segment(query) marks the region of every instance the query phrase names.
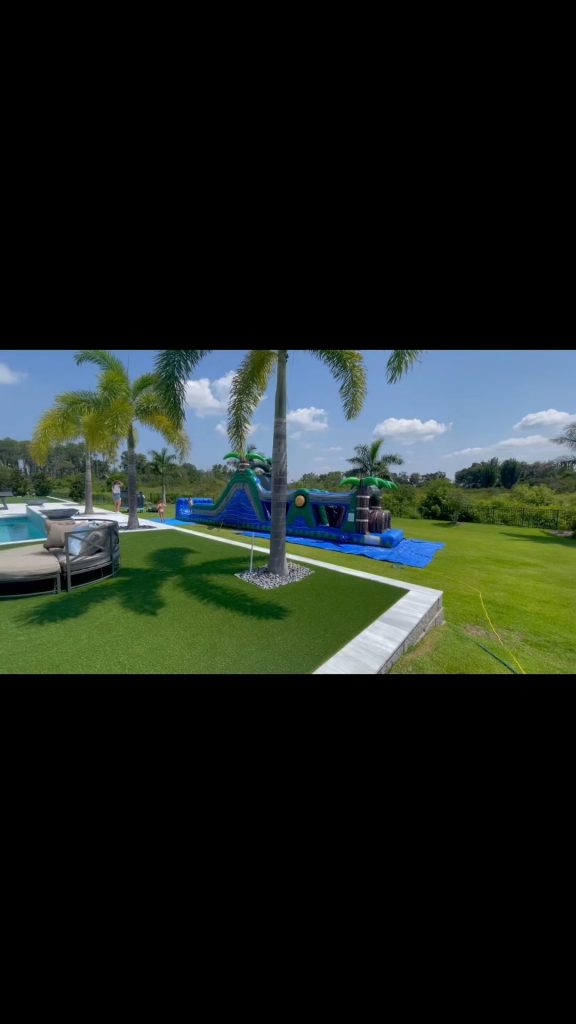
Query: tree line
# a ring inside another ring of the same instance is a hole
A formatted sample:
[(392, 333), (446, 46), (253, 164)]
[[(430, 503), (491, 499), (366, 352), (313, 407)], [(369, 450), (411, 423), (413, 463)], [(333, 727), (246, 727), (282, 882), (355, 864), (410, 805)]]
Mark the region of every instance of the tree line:
[(477, 462), (456, 472), (454, 481), (457, 486), (465, 489), (500, 488), (510, 490), (519, 483), (534, 485), (545, 484), (559, 491), (576, 489), (576, 476), (566, 461), (557, 460), (541, 461), (529, 463), (510, 458), (499, 462), (499, 458), (493, 458), (487, 461)]

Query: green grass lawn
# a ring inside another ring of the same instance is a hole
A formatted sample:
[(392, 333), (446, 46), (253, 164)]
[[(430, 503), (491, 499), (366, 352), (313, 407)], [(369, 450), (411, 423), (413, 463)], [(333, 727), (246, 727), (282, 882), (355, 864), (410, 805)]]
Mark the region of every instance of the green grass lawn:
[[(446, 545), (425, 569), (409, 568), (362, 557), (295, 545), (286, 546), (290, 553), (363, 570), (373, 574), (442, 590), (446, 624), (431, 631), (393, 666), (391, 674), (511, 674), (511, 668), (521, 675), (520, 665), (525, 673), (571, 674), (576, 666), (576, 539), (556, 537), (543, 530), (478, 524), (452, 524), (422, 520), (394, 518), (393, 526), (403, 530), (407, 538), (442, 542)], [(192, 526), (192, 529), (249, 542), (249, 538), (241, 537), (229, 530)], [(487, 614), (507, 649), (502, 646), (492, 629), (483, 608), (482, 601)], [(254, 546), (266, 546), (267, 542), (256, 537)]]
[[(249, 567), (249, 551), (169, 530), (121, 534), (121, 572), (115, 577), (62, 595), (0, 600), (0, 673), (145, 675), (150, 674), (277, 674), (310, 673), (402, 597), (406, 591), (318, 568), (304, 580), (268, 592), (233, 576)], [(266, 563), (265, 556), (254, 557), (254, 568)]]

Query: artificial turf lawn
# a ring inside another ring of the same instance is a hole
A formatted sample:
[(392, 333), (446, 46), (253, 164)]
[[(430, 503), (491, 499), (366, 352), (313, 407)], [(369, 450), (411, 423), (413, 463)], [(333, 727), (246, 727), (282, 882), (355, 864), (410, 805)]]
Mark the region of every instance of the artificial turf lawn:
[[(406, 538), (445, 542), (445, 546), (425, 569), (421, 569), (371, 561), (368, 570), (371, 574), (442, 590), (446, 625), (431, 630), (422, 640), (395, 663), (390, 674), (499, 674), (522, 677), (519, 664), (526, 674), (571, 674), (576, 668), (576, 539), (558, 537), (540, 529), (474, 524), (453, 524), (424, 520), (394, 518), (393, 526), (404, 531)], [(306, 547), (306, 557), (366, 571), (366, 558)], [(251, 541), (229, 530), (214, 527), (215, 535)], [(502, 646), (487, 620), (478, 591), (481, 595), (487, 613), (507, 649)], [(288, 544), (287, 551), (295, 555), (303, 555), (304, 548)], [(267, 547), (268, 541), (256, 536), (254, 546)], [(209, 528), (191, 525), (190, 529), (211, 533)]]
[[(0, 600), (0, 673), (53, 674), (271, 674), (310, 673), (406, 594), (406, 590), (321, 569), (300, 581), (268, 592), (233, 576), (249, 567), (249, 551), (171, 530), (143, 533), (121, 534), (121, 571), (117, 576), (65, 594)], [(254, 569), (266, 563), (265, 556), (254, 557)]]

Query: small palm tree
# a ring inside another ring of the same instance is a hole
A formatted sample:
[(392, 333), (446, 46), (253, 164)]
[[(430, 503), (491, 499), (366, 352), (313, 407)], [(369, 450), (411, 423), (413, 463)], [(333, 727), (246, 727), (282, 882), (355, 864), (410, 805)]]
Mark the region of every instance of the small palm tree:
[(85, 443), (85, 514), (93, 514), (92, 456), (98, 452), (108, 458), (114, 458), (121, 437), (107, 418), (105, 395), (89, 391), (64, 392), (56, 397), (54, 406), (42, 416), (35, 429), (30, 447), (33, 458), (43, 465), (51, 449), (57, 444), (80, 439)]
[[(576, 452), (576, 422), (567, 426), (564, 431), (563, 435), (552, 439), (556, 443), (564, 445)], [(570, 455), (559, 458), (558, 463), (565, 468), (576, 468), (576, 455), (572, 456)]]
[[(283, 576), (288, 574), (285, 549), (286, 545), (287, 444), (286, 437), (286, 379), (288, 351), (284, 349), (274, 350), (249, 350), (232, 381), (228, 417), (228, 436), (239, 451), (243, 451), (253, 415), (268, 385), (272, 372), (276, 367), (276, 383), (272, 466), (271, 525), (269, 572)], [(365, 398), (367, 386), (362, 354), (356, 350), (335, 350), (322, 349), (307, 351), (325, 363), (340, 386), (340, 395), (346, 419), (355, 418), (360, 412)], [(156, 365), (160, 380), (160, 387), (166, 407), (180, 423), (183, 419), (186, 395), (186, 382), (190, 374), (200, 361), (211, 350), (167, 350), (159, 354)], [(388, 380), (393, 383), (411, 366), (422, 350), (394, 350), (387, 363)]]
[(169, 452), (167, 448), (163, 447), (160, 452), (153, 450), (148, 451), (151, 457), (150, 470), (155, 474), (160, 476), (162, 489), (162, 500), (166, 505), (166, 489), (165, 482), (167, 477), (176, 472), (177, 464), (177, 456)]
[(132, 530), (138, 527), (136, 461), (135, 455), (136, 435), (134, 423), (138, 422), (157, 431), (183, 457), (189, 445), (187, 436), (166, 407), (158, 389), (158, 376), (153, 373), (144, 374), (130, 382), (127, 370), (119, 358), (105, 350), (84, 350), (74, 356), (78, 366), (89, 361), (100, 368), (98, 391), (105, 405), (106, 418), (115, 436), (120, 435), (127, 439), (128, 459), (128, 499), (129, 511), (127, 527)]

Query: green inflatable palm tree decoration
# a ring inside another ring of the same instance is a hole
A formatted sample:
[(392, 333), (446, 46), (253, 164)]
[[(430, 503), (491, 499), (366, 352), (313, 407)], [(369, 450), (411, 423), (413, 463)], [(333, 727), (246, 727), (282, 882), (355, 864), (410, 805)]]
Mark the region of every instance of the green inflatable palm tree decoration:
[[(269, 572), (283, 576), (288, 574), (286, 555), (286, 496), (287, 492), (286, 389), (288, 350), (283, 349), (273, 350), (258, 349), (248, 351), (233, 379), (230, 392), (228, 423), (228, 435), (234, 447), (243, 452), (249, 428), (256, 408), (263, 396), (275, 368), (276, 382), (272, 467), (271, 524)], [(361, 352), (354, 350), (335, 350), (322, 349), (307, 351), (327, 366), (338, 384), (344, 413), (347, 419), (355, 418), (361, 411), (367, 391), (366, 373)], [(184, 417), (187, 379), (200, 361), (211, 350), (165, 350), (159, 354), (156, 364), (164, 406), (181, 423)], [(414, 362), (422, 350), (395, 350), (390, 356), (387, 366), (389, 382), (397, 380)]]
[(372, 476), (371, 476), (361, 478), (355, 477), (347, 477), (340, 482), (340, 486), (350, 486), (356, 488), (372, 486), (378, 487), (379, 489), (386, 488), (392, 489), (397, 487), (397, 484), (390, 480), (385, 480), (381, 478)]
[(237, 464), (237, 469), (256, 468), (259, 464), (270, 472), (271, 466), (271, 460), (256, 450), (255, 444), (249, 444), (245, 451), (233, 451), (224, 456), (224, 460), (235, 460)]
[(400, 456), (392, 454), (381, 455), (380, 450), (384, 439), (379, 439), (368, 445), (355, 445), (355, 457), (347, 460), (352, 464), (353, 469), (361, 475), (347, 477), (341, 481), (341, 486), (351, 486), (357, 491), (356, 523), (357, 529), (361, 532), (365, 532), (369, 528), (365, 516), (366, 497), (369, 493), (369, 487), (393, 489), (397, 486), (394, 482), (380, 475), (388, 472), (389, 463), (402, 464), (403, 460)]

